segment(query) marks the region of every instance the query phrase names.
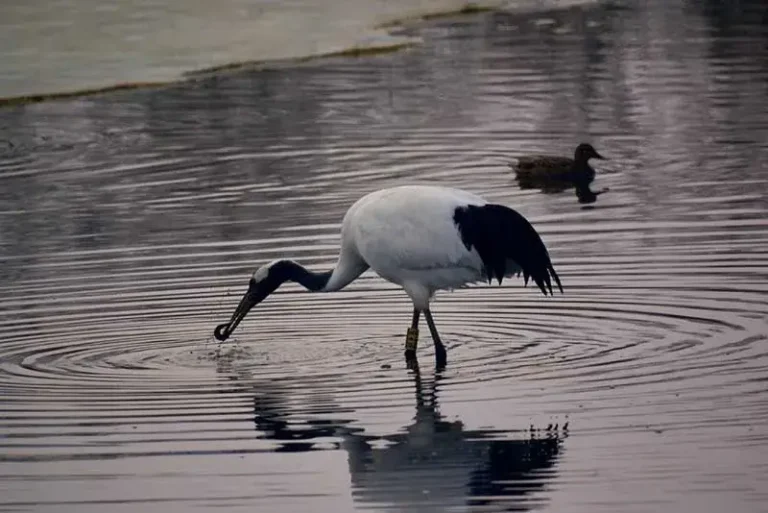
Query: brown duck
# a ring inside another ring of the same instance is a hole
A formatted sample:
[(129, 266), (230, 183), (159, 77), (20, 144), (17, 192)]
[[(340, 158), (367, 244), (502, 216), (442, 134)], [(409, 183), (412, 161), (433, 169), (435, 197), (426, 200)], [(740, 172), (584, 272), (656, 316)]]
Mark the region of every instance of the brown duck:
[(517, 162), (510, 165), (516, 173), (516, 178), (522, 188), (567, 188), (571, 186), (587, 186), (594, 180), (595, 172), (588, 162), (591, 158), (604, 159), (590, 144), (582, 143), (576, 148), (573, 160), (567, 157), (538, 155), (532, 156), (524, 156), (517, 158)]
[(606, 188), (597, 192), (590, 190), (590, 185), (595, 177), (595, 171), (589, 164), (590, 158), (605, 159), (590, 144), (582, 143), (576, 148), (573, 160), (567, 157), (538, 155), (518, 157), (516, 163), (510, 165), (516, 173), (516, 178), (520, 187), (524, 189), (538, 188), (547, 193), (561, 192), (571, 187), (575, 188), (576, 195), (580, 203), (594, 203), (599, 195), (609, 190)]

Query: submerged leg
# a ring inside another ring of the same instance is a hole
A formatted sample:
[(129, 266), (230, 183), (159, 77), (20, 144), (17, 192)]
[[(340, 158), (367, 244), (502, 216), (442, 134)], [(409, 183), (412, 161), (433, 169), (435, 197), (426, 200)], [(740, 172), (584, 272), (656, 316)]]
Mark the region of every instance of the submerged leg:
[(405, 356), (407, 361), (415, 361), (416, 357), (416, 350), (418, 342), (418, 325), (421, 311), (415, 308), (414, 307), (411, 325), (407, 332), (405, 347)]
[(434, 343), (435, 349), (436, 365), (439, 367), (444, 367), (447, 361), (447, 355), (446, 350), (440, 339), (440, 337), (435, 326), (430, 310), (426, 309), (424, 312), (431, 335)]

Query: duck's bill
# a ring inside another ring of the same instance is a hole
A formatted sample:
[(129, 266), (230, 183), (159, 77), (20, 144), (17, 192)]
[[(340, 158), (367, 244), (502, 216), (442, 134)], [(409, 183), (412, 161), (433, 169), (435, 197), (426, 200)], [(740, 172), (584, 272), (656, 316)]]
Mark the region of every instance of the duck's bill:
[(251, 281), (248, 290), (239, 303), (229, 322), (216, 326), (214, 333), (215, 338), (221, 342), (228, 339), (252, 307), (262, 301), (267, 296), (260, 289), (257, 283)]
[(595, 150), (594, 156), (595, 158), (603, 160), (609, 160), (597, 152)]

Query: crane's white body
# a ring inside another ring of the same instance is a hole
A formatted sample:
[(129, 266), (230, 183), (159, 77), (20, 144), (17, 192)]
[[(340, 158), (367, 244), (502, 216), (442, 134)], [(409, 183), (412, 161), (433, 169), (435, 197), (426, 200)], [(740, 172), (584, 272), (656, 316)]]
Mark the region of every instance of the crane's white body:
[[(453, 217), (456, 208), (468, 205), (482, 206), (488, 203), (483, 198), (461, 190), (434, 186), (403, 186), (376, 191), (365, 196), (351, 206), (343, 219), (341, 233), (341, 250), (338, 263), (324, 290), (337, 290), (352, 281), (369, 267), (384, 279), (402, 286), (418, 310), (427, 310), (434, 291), (457, 288), (485, 279), (482, 259), (475, 249), (468, 250), (462, 241)], [(508, 275), (516, 274), (518, 269), (510, 264)]]

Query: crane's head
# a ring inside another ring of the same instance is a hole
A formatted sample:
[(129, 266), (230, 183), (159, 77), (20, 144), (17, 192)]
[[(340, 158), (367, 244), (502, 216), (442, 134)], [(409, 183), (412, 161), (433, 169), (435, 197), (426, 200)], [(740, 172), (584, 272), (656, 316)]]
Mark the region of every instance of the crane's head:
[(605, 158), (597, 152), (591, 144), (586, 143), (582, 143), (577, 146), (575, 153), (575, 160), (578, 162), (584, 162), (586, 163), (589, 159), (594, 158), (605, 160)]
[(248, 288), (235, 310), (229, 322), (216, 326), (214, 333), (215, 338), (220, 341), (227, 340), (237, 326), (251, 309), (262, 301), (279, 287), (283, 280), (277, 274), (273, 268), (274, 261), (257, 269), (253, 274), (249, 282)]

